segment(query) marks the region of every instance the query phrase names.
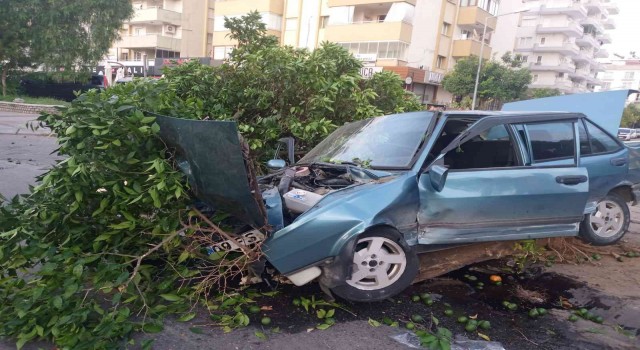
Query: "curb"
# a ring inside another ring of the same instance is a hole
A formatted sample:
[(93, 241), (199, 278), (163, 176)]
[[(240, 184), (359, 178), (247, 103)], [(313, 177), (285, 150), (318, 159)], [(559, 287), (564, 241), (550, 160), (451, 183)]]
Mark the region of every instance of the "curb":
[(43, 112), (48, 113), (54, 114), (59, 112), (58, 108), (64, 106), (50, 105), (43, 105), (31, 104), (8, 102), (0, 102), (0, 111), (21, 113), (28, 114), (39, 114)]

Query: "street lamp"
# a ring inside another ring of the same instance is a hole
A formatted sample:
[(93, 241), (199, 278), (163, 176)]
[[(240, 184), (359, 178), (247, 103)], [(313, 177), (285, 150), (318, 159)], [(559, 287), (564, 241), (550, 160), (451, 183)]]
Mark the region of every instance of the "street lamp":
[(530, 10), (528, 9), (527, 9), (506, 13), (494, 16), (489, 16), (485, 18), (484, 22), (484, 26), (482, 38), (480, 51), (479, 60), (477, 71), (475, 82), (473, 97), (472, 106), (472, 110), (475, 110), (476, 106), (477, 95), (482, 64), (483, 53), (485, 44), (485, 39), (487, 30), (488, 20), (491, 18), (496, 18), (504, 16), (509, 15), (526, 12)]

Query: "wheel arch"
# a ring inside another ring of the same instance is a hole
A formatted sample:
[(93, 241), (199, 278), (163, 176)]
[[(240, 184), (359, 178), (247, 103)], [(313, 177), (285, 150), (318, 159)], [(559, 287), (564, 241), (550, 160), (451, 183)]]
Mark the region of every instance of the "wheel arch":
[(609, 193), (613, 193), (619, 196), (624, 199), (626, 203), (632, 202), (636, 202), (638, 198), (636, 196), (631, 186), (632, 185), (624, 184), (616, 187), (612, 189)]

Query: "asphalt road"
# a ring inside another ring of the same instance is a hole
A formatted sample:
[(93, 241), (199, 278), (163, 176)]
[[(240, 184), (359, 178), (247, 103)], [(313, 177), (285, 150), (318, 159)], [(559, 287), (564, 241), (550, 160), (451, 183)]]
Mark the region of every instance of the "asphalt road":
[(35, 119), (38, 115), (21, 114), (0, 112), (0, 194), (9, 199), (18, 194), (28, 192), (28, 186), (34, 184), (37, 176), (45, 172), (49, 167), (55, 163), (56, 156), (51, 154), (56, 148), (56, 138), (50, 135), (48, 130), (44, 129), (32, 131), (25, 124)]

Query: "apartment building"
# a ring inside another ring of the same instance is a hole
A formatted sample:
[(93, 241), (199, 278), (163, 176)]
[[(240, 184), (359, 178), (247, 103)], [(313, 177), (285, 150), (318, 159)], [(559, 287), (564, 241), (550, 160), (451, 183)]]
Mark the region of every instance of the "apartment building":
[(143, 65), (142, 60), (145, 54), (149, 61), (149, 65), (153, 67), (155, 58), (204, 57), (210, 57), (212, 53), (213, 15), (213, 0), (131, 0), (135, 11), (133, 18), (124, 24), (121, 33), (121, 39), (114, 44), (108, 55), (110, 61), (117, 61), (135, 70)]
[(505, 13), (529, 9), (515, 18), (499, 18), (496, 34), (493, 38), (494, 47), (499, 54), (510, 51), (521, 55), (524, 62), (532, 70), (533, 79), (530, 88), (549, 88), (558, 89), (564, 93), (579, 93), (592, 91), (603, 82), (598, 77), (598, 73), (604, 71), (604, 66), (598, 62), (598, 58), (605, 58), (610, 55), (602, 46), (612, 42), (607, 30), (615, 28), (614, 16), (620, 12), (617, 6), (612, 0), (515, 0), (504, 3), (502, 9)]
[(489, 24), (486, 38), (481, 37), (484, 22), (486, 18), (498, 14), (499, 0), (216, 0), (215, 5), (215, 14), (213, 40), (213, 59), (225, 59), (235, 44), (227, 36), (228, 32), (224, 27), (224, 17), (241, 16), (252, 10), (260, 12), (270, 34), (277, 36), (282, 44), (302, 48), (314, 49), (324, 41), (335, 42), (346, 48), (364, 63), (362, 74), (367, 76), (383, 70), (394, 71), (405, 81), (406, 88), (422, 98), (423, 103), (449, 102), (451, 96), (441, 88), (441, 82), (446, 72), (454, 66), (457, 59), (480, 54), (481, 40), (485, 40), (483, 56), (488, 58), (492, 55), (489, 39), (495, 28), (495, 22)]
[[(626, 59), (612, 60), (604, 63), (604, 71), (598, 74), (598, 79), (602, 81), (602, 85), (595, 90), (601, 91), (627, 89), (640, 90), (640, 59), (634, 59)], [(629, 102), (640, 103), (640, 95), (634, 93), (630, 98)]]

